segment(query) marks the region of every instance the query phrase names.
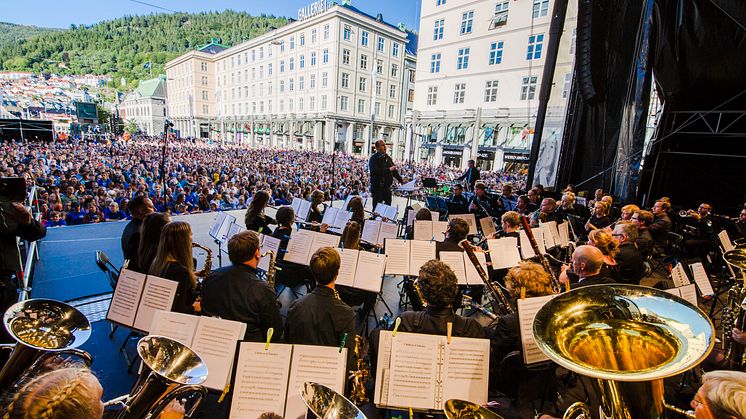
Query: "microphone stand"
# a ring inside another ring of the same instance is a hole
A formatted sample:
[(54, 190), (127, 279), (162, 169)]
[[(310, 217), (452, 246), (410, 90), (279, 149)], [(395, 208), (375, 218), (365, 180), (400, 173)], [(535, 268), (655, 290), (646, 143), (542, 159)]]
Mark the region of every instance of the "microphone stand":
[(330, 199), (330, 207), (333, 207), (333, 203), (335, 198), (334, 193), (335, 195), (335, 164), (336, 150), (332, 150), (332, 155), (331, 174), (331, 178)]
[(167, 148), (167, 144), (169, 124), (168, 119), (164, 125), (164, 127), (162, 157), (160, 174), (162, 187), (162, 191), (164, 199), (164, 205), (163, 212), (167, 212), (167, 195), (166, 191), (165, 170), (165, 164)]

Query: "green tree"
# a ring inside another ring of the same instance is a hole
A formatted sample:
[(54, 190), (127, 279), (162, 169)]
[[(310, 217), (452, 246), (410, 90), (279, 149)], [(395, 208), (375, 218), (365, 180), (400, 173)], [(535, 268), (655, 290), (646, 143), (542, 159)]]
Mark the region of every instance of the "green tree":
[(135, 122), (131, 120), (130, 120), (128, 121), (127, 121), (124, 128), (125, 132), (129, 133), (131, 135), (137, 134), (138, 128)]

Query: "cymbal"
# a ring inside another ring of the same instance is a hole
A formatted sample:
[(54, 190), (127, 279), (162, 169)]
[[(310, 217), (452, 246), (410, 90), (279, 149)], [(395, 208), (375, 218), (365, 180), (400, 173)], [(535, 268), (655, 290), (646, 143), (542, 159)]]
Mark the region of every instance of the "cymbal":
[(746, 249), (737, 249), (726, 252), (723, 257), (728, 264), (739, 269), (746, 270)]
[(485, 408), (477, 404), (467, 401), (455, 399), (450, 399), (445, 404), (444, 411), (448, 419), (503, 419), (502, 417), (488, 409)]

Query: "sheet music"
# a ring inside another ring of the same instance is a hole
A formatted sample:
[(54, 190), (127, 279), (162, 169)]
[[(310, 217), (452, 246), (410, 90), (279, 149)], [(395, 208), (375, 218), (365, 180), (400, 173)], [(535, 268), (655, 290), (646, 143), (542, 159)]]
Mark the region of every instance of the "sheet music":
[(152, 324), (149, 330), (150, 334), (168, 337), (177, 341), (189, 347), (192, 347), (192, 342), (200, 317), (181, 313), (160, 310), (155, 313)]
[(226, 218), (227, 213), (223, 212), (218, 212), (216, 216), (215, 220), (209, 231), (209, 236), (217, 240), (221, 239), (219, 232)]
[(433, 241), (423, 241), (414, 240), (410, 241), (410, 261), (409, 265), (410, 270), (409, 275), (418, 275), (420, 267), (430, 260), (436, 259), (436, 243)]
[(467, 400), (480, 405), (486, 404), (488, 400), (490, 339), (481, 339), (453, 337), (451, 343), (445, 345), (445, 370), (441, 378), (443, 385), (443, 400), (456, 399)]
[(552, 299), (555, 295), (550, 295), (546, 296), (518, 299), (518, 312), (520, 324), (520, 331), (521, 341), (524, 363), (528, 365), (538, 362), (544, 361), (549, 359), (537, 346), (533, 332), (533, 324), (535, 316), (541, 307), (547, 302)]
[[(474, 265), (469, 258), (465, 251), (462, 253), (465, 267), (466, 275), (466, 279), (469, 285), (485, 285), (478, 273)], [(487, 267), (486, 254), (483, 252), (475, 252), (475, 255), (485, 273), (487, 271)]]
[(477, 224), (475, 214), (453, 214), (448, 216), (449, 220), (456, 218), (459, 218), (465, 220), (469, 226), (469, 235), (473, 235), (478, 233), (477, 228)]
[(352, 212), (340, 209), (337, 214), (334, 220), (334, 227), (343, 230), (348, 222), (349, 222), (352, 216)]
[(398, 239), (386, 239), (384, 248), (387, 259), (385, 274), (402, 275), (410, 275), (410, 241)]
[(560, 239), (557, 224), (555, 221), (550, 221), (548, 222), (540, 223), (540, 227), (542, 231), (544, 238), (545, 248), (551, 248), (555, 246), (560, 245)]
[(157, 310), (171, 311), (171, 310), (178, 285), (177, 281), (166, 279), (151, 275), (148, 275), (143, 290), (133, 327), (138, 330), (147, 331), (152, 324), (154, 315)]
[(695, 284), (689, 284), (683, 286), (679, 288), (681, 298), (682, 298), (689, 302), (696, 307), (698, 307), (697, 293)]
[(443, 367), (443, 358), (437, 356), (444, 340), (442, 336), (398, 332), (391, 342), (391, 357), (390, 364), (388, 406), (411, 407), (415, 409), (432, 409), (436, 404), (436, 396), (438, 373), (438, 369)]
[(569, 226), (569, 222), (566, 221), (559, 224), (558, 225), (559, 243), (564, 247), (568, 246), (570, 241)]
[(336, 226), (334, 222), (336, 218), (338, 213), (340, 210), (336, 208), (332, 207), (327, 207), (325, 211), (324, 212), (322, 220), (322, 224), (326, 224), (331, 227), (332, 227)]
[(377, 215), (382, 216), (384, 213), (386, 209), (386, 204), (380, 203), (381, 202), (377, 203), (373, 211), (374, 214), (379, 214)]
[(378, 239), (379, 231), (381, 227), (381, 221), (373, 220), (365, 220), (363, 228), (361, 235), (361, 240), (371, 243), (376, 244)]
[(309, 265), (311, 257), (316, 251), (323, 247), (330, 247), (337, 248), (339, 244), (340, 237), (335, 235), (317, 232), (313, 232), (313, 239), (309, 251), (307, 261), (303, 264)]
[(538, 246), (541, 254), (546, 254), (546, 249), (543, 231), (540, 227), (536, 227), (538, 228), (533, 228), (531, 229)]
[(518, 247), (518, 239), (514, 237), (504, 237), (504, 238), (488, 240), (487, 243), (493, 269), (502, 269), (516, 266), (520, 263), (521, 259)]
[(269, 350), (265, 350), (265, 344), (256, 342), (240, 342), (238, 360), (232, 387), (233, 391), (231, 402), (230, 418), (256, 418), (265, 412), (272, 412), (280, 416), (284, 413), (287, 396), (287, 388), (292, 352), (292, 345), (275, 343), (270, 344)]
[(379, 337), (379, 345), (376, 364), (374, 397), (373, 402), (379, 406), (388, 406), (389, 378), (391, 348), (392, 332), (385, 330), (381, 330)]
[(701, 295), (706, 296), (710, 296), (715, 294), (706, 271), (705, 271), (704, 267), (701, 262), (697, 262), (689, 265), (692, 271), (695, 282), (700, 291)]
[(376, 244), (383, 244), (387, 238), (393, 239), (397, 238), (398, 232), (398, 225), (394, 223), (381, 222), (379, 232)]
[(307, 409), (298, 390), (304, 382), (309, 381), (325, 385), (340, 394), (344, 394), (346, 372), (347, 347), (340, 352), (337, 347), (331, 347), (300, 345), (293, 345), (293, 349), (286, 404), (284, 417), (288, 419), (295, 418), (305, 418)]
[(673, 268), (670, 274), (675, 288), (681, 287), (690, 283), (690, 281), (681, 261)]
[(396, 220), (398, 212), (398, 207), (394, 206), (387, 206), (385, 211), (382, 215), (386, 218), (390, 220)]
[(426, 220), (414, 220), (413, 234), (414, 240), (433, 240), (433, 222)]
[(112, 298), (109, 310), (107, 314), (107, 319), (128, 326), (132, 326), (134, 322), (143, 288), (145, 284), (146, 275), (138, 272), (126, 269), (122, 269), (115, 289)]
[(726, 230), (722, 230), (719, 234), (718, 232), (718, 238), (725, 252), (729, 251), (734, 250), (734, 247), (730, 239)]
[(246, 327), (246, 323), (205, 316), (201, 316), (199, 320), (191, 348), (201, 356), (205, 362), (209, 373), (204, 385), (209, 388), (222, 391), (228, 383), (231, 375), (237, 342), (243, 339)]
[(246, 230), (246, 228), (236, 223), (233, 223), (229, 225), (228, 233), (227, 231), (226, 235), (225, 240), (222, 241), (220, 245), (222, 251), (228, 254), (228, 243), (233, 236), (237, 234)]
[(445, 239), (445, 232), (448, 225), (448, 221), (433, 221), (433, 236), (437, 242), (443, 242)]
[(402, 185), (397, 189), (400, 191), (407, 192), (411, 192), (415, 190), (416, 189), (415, 187), (416, 179), (413, 179), (413, 180)]
[(667, 288), (669, 289), (665, 289), (664, 291), (670, 294), (674, 295), (678, 297), (681, 297), (681, 293), (679, 288)]
[(294, 214), (298, 217), (300, 209), (301, 201), (301, 199), (297, 197), (294, 197), (292, 200), (291, 207), (294, 211)]
[(298, 213), (297, 211), (296, 215), (298, 219), (299, 217), (300, 221), (306, 221), (308, 217), (311, 207), (311, 202), (306, 200), (301, 200), (299, 206)]
[(415, 219), (416, 213), (418, 210), (413, 209), (409, 209), (407, 212), (407, 227), (412, 226)]
[(521, 255), (523, 260), (529, 259), (535, 257), (536, 255), (525, 231), (521, 229), (520, 231), (519, 229), (520, 250)]
[(386, 265), (386, 255), (382, 254), (364, 251), (360, 251), (358, 255), (356, 272), (354, 280), (354, 288), (361, 289), (378, 293), (382, 287), (382, 278), (384, 274)]
[[(281, 239), (266, 235), (263, 235), (260, 248), (260, 253), (263, 254), (270, 250), (274, 252), (274, 257), (276, 261), (278, 256), (281, 243)], [(262, 270), (268, 271), (269, 267), (269, 261), (270, 257), (268, 255), (261, 258), (257, 267)]]
[[(464, 255), (465, 252), (453, 251), (441, 251), (439, 254), (439, 259), (451, 268), (455, 274), (459, 285), (468, 285), (465, 266)], [(472, 263), (469, 260), (468, 263)]]
[(309, 257), (309, 252), (313, 239), (312, 231), (308, 230), (302, 229), (294, 233), (290, 239), (288, 244), (287, 251), (284, 257), (284, 261), (303, 265), (307, 265), (307, 261)]
[(336, 284), (345, 286), (354, 287), (355, 277), (357, 269), (359, 251), (354, 249), (337, 249), (340, 255), (341, 262), (336, 281)]
[(482, 235), (485, 237), (496, 232), (496, 228), (492, 218), (492, 217), (487, 216), (489, 217), (484, 217), (479, 219), (480, 226), (482, 231)]

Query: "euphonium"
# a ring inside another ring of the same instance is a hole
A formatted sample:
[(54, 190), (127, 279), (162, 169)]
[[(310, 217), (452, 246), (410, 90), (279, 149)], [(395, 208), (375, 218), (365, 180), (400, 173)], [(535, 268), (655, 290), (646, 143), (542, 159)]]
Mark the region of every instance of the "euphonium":
[(79, 357), (89, 366), (92, 362), (91, 356), (86, 352), (76, 349), (89, 338), (91, 331), (90, 321), (76, 309), (62, 302), (46, 299), (30, 299), (14, 304), (5, 312), (3, 320), (4, 326), (17, 343), (0, 345), (1, 348), (12, 349), (12, 353), (0, 372), (0, 388), (9, 389), (22, 378), (28, 375), (35, 375), (46, 360), (56, 355), (70, 354)]
[(729, 288), (727, 304), (723, 309), (721, 320), (722, 328), (722, 346), (724, 357), (730, 361), (730, 369), (742, 371), (744, 366), (744, 350), (743, 346), (733, 340), (731, 336), (734, 328), (742, 330), (746, 319), (746, 303), (744, 291), (741, 285), (737, 284)]
[(269, 286), (273, 289), (275, 288), (275, 279), (277, 270), (275, 260), (275, 254), (273, 250), (269, 250), (260, 256), (262, 257), (269, 256), (269, 260), (268, 269), (266, 275), (266, 281)]
[(340, 419), (366, 419), (366, 417), (355, 404), (333, 390), (323, 385), (311, 382), (305, 382), (298, 390), (307, 407), (311, 410), (316, 417), (323, 419), (329, 418)]
[(207, 395), (207, 391), (201, 384), (207, 379), (208, 371), (206, 365), (200, 356), (186, 346), (170, 338), (152, 335), (141, 338), (137, 346), (138, 353), (144, 365), (143, 370), (134, 385), (131, 393), (106, 402), (105, 407), (122, 405), (122, 409), (109, 416), (117, 419), (154, 418), (159, 416), (172, 400), (184, 398), (194, 394), (197, 398), (185, 416), (189, 418), (196, 410)]
[(192, 241), (192, 248), (198, 248), (202, 250), (206, 253), (204, 266), (203, 269), (196, 272), (195, 275), (200, 278), (204, 279), (210, 274), (212, 265), (212, 250), (208, 247)]
[(370, 376), (370, 372), (368, 364), (364, 357), (367, 351), (366, 347), (366, 342), (362, 336), (356, 335), (355, 338), (354, 352), (356, 359), (357, 369), (351, 371), (352, 385), (350, 393), (350, 401), (356, 405), (361, 406), (369, 402), (367, 391), (365, 386)]
[(710, 319), (698, 308), (684, 300), (657, 289), (628, 285), (597, 285), (583, 287), (558, 295), (542, 307), (537, 314), (533, 326), (537, 345), (549, 358), (563, 367), (582, 375), (597, 379), (597, 388), (601, 401), (602, 417), (615, 419), (662, 418), (668, 408), (663, 399), (664, 390), (663, 379), (683, 372), (700, 363), (714, 347), (714, 330)]

